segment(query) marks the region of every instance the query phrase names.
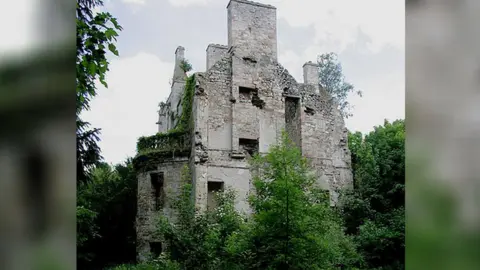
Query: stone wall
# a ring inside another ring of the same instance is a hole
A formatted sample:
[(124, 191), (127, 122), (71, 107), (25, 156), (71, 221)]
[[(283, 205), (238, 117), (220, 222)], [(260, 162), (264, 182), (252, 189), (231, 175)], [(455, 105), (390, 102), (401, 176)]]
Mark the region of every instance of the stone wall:
[(195, 194), (197, 207), (202, 210), (206, 209), (208, 198), (208, 182), (223, 182), (223, 187), (227, 189), (233, 189), (237, 191), (238, 196), (236, 206), (239, 211), (248, 211), (246, 202), (246, 198), (250, 189), (250, 176), (247, 164), (246, 159), (231, 159), (232, 147), (232, 100), (230, 95), (231, 87), (232, 62), (230, 56), (225, 56), (214, 64), (206, 73), (197, 73), (196, 76), (198, 85), (196, 91), (193, 105), (195, 153), (193, 170), (192, 170), (195, 186)]
[(317, 170), (317, 175), (320, 185), (328, 186), (331, 196), (332, 204), (336, 204), (338, 197), (338, 190), (344, 187), (349, 187), (353, 181), (351, 173), (351, 158), (347, 143), (347, 129), (345, 128), (344, 121), (336, 105), (332, 100), (330, 95), (323, 89), (319, 89), (319, 94), (317, 89), (312, 85), (306, 85), (304, 84), (300, 86), (300, 93), (302, 97), (302, 143), (303, 155), (310, 159), (313, 167)]
[[(181, 173), (184, 166), (188, 164), (188, 158), (173, 158), (158, 165), (157, 170), (138, 174), (137, 207), (137, 217), (136, 221), (137, 239), (137, 257), (138, 261), (145, 261), (150, 253), (150, 243), (160, 241), (154, 237), (154, 232), (157, 222), (157, 218), (160, 214), (168, 217), (173, 220), (175, 219), (175, 214), (171, 207), (172, 200), (178, 193), (181, 182)], [(163, 174), (163, 185), (158, 199), (155, 198), (155, 189), (152, 183), (151, 175), (155, 173)], [(160, 210), (156, 206), (156, 202), (160, 203)]]
[[(229, 50), (220, 52), (224, 56), (213, 64), (207, 61), (208, 71), (198, 76), (198, 90), (194, 100), (196, 154), (193, 166), (197, 205), (201, 210), (206, 207), (208, 199), (208, 181), (224, 182), (224, 187), (237, 189), (237, 209), (248, 212), (247, 197), (251, 189), (250, 177), (247, 160), (254, 151), (267, 152), (270, 146), (278, 142), (281, 132), (285, 129), (293, 141), (303, 150), (303, 154), (311, 160), (318, 177), (320, 186), (331, 191), (333, 204), (336, 200), (336, 190), (351, 181), (349, 165), (350, 156), (344, 144), (346, 135), (343, 121), (326, 93), (320, 91), (318, 75), (318, 65), (308, 61), (303, 67), (305, 84), (299, 84), (276, 60), (276, 33), (271, 29), (276, 29), (275, 23), (271, 26), (270, 21), (276, 22), (275, 9), (270, 6), (263, 5), (241, 0), (232, 0), (228, 6), (229, 40)], [(207, 53), (208, 60), (220, 56), (211, 49)], [(272, 39), (260, 41), (257, 37), (270, 34)], [(260, 27), (250, 27), (262, 19), (265, 23)], [(259, 46), (245, 46), (246, 42)]]
[(271, 6), (244, 0), (231, 0), (227, 6), (228, 14), (228, 46), (237, 48), (240, 51), (254, 52), (277, 60), (277, 38), (276, 15), (276, 8)]
[(159, 133), (163, 133), (167, 131), (168, 126), (168, 122), (167, 114), (168, 116), (170, 111), (169, 104), (167, 103), (161, 102), (159, 105), (159, 111), (158, 109), (159, 118), (157, 123), (156, 123), (158, 126), (158, 131)]
[(228, 51), (228, 47), (224, 45), (214, 44), (209, 44), (206, 50), (206, 70), (210, 69), (215, 63), (225, 56)]
[(165, 103), (159, 105), (159, 119), (157, 123), (158, 128), (158, 132), (162, 133), (174, 128), (178, 121), (178, 117), (181, 113), (181, 104), (183, 93), (185, 86), (186, 73), (182, 70), (181, 65), (185, 58), (185, 48), (181, 46), (178, 46), (175, 52), (175, 62), (173, 76), (172, 78), (170, 95)]

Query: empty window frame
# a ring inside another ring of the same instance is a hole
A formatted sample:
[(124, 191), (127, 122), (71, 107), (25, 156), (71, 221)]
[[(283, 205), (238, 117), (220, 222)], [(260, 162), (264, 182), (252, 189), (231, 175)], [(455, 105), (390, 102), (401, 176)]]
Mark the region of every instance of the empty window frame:
[(155, 211), (156, 211), (160, 210), (163, 206), (164, 192), (164, 173), (162, 172), (157, 172), (155, 173), (151, 173), (150, 176), (154, 206)]
[(207, 202), (207, 206), (209, 209), (213, 209), (217, 207), (216, 193), (223, 192), (224, 188), (224, 183), (222, 182), (210, 182), (210, 181), (206, 184), (208, 185)]

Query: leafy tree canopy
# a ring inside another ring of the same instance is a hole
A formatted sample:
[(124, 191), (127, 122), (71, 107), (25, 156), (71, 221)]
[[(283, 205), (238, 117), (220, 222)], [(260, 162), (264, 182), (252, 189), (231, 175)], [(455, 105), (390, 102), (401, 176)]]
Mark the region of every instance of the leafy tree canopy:
[(99, 12), (94, 14), (93, 9), (104, 5), (102, 0), (77, 0), (76, 17), (76, 27), (77, 31), (76, 48), (76, 113), (77, 135), (77, 181), (84, 182), (88, 180), (88, 172), (102, 159), (98, 145), (100, 130), (97, 128), (90, 128), (90, 124), (82, 120), (80, 117), (81, 112), (89, 109), (90, 101), (96, 94), (97, 89), (95, 84), (97, 80), (107, 88), (106, 77), (109, 64), (107, 57), (107, 52), (109, 51), (118, 57), (118, 52), (115, 45), (116, 38), (122, 29), (115, 18), (109, 12)]
[(349, 145), (352, 155), (352, 162), (354, 175), (355, 189), (342, 196), (343, 215), (347, 228), (347, 232), (355, 236), (361, 252), (367, 262), (369, 269), (404, 269), (405, 227), (405, 160), (405, 125), (404, 120), (397, 120), (392, 123), (385, 121), (383, 126), (375, 127), (373, 131), (364, 136), (359, 132), (349, 134)]
[[(335, 102), (338, 103), (338, 106), (343, 116), (347, 118), (352, 116), (351, 110), (354, 108), (351, 105), (347, 100), (349, 94), (356, 91), (352, 84), (347, 82), (343, 73), (342, 66), (338, 59), (338, 57), (334, 52), (322, 54), (318, 57), (317, 61), (319, 65), (319, 74), (320, 84), (332, 97)], [(361, 97), (362, 93), (360, 90), (355, 92)]]

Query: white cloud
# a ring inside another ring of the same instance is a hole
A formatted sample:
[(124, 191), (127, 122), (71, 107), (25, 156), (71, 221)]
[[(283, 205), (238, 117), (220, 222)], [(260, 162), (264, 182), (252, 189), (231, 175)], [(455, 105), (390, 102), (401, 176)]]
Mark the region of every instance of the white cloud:
[(146, 0), (123, 0), (121, 1), (127, 4), (131, 4), (142, 5), (146, 4)]
[[(405, 24), (405, 2), (400, 0), (393, 0), (389, 1), (381, 0), (366, 0), (362, 1), (348, 0), (262, 0), (262, 2), (277, 6), (277, 13), (279, 18), (283, 18), (292, 26), (306, 26), (313, 25), (315, 29), (315, 43), (319, 45), (323, 45), (327, 50), (339, 53), (350, 43), (355, 42), (359, 29), (372, 39), (370, 49), (375, 52), (379, 50), (383, 45), (391, 45), (402, 50), (404, 49)], [(326, 39), (328, 40), (328, 44), (324, 44)]]
[[(255, 2), (273, 5), (277, 7), (277, 14), (278, 18), (284, 18), (291, 26), (298, 27), (302, 27), (313, 25), (315, 30), (315, 43), (325, 51), (333, 51), (340, 53), (350, 43), (355, 42), (359, 30), (368, 36), (372, 41), (369, 47), (373, 52), (377, 52), (385, 45), (390, 45), (404, 51), (405, 23), (405, 1), (401, 0), (365, 0), (361, 1), (355, 0), (256, 0)], [(228, 0), (168, 0), (172, 5), (178, 7), (205, 5), (213, 3), (221, 3), (228, 4)]]
[(349, 102), (355, 106), (353, 112), (353, 117), (349, 118), (345, 121), (347, 128), (353, 131), (360, 131), (364, 133), (372, 131), (374, 126), (383, 125), (384, 118), (390, 121), (405, 118), (405, 79), (404, 74), (393, 73), (354, 82), (356, 89), (361, 89), (364, 93), (363, 97), (353, 96), (349, 97)]
[[(366, 0), (362, 1), (354, 0), (256, 0), (255, 2), (270, 4), (276, 6), (278, 18), (283, 18), (292, 26), (297, 27), (314, 25), (315, 35), (314, 39), (316, 44), (326, 51), (333, 51), (340, 53), (350, 43), (355, 42), (359, 29), (373, 41), (368, 45), (373, 52), (379, 51), (383, 45), (390, 45), (404, 51), (405, 23), (405, 1), (401, 0)], [(227, 4), (228, 0), (168, 0), (173, 6), (182, 7), (204, 5), (221, 2)]]
[(105, 159), (109, 162), (116, 163), (123, 162), (126, 157), (132, 157), (136, 154), (135, 150), (138, 137), (155, 134), (157, 130), (156, 123), (158, 119), (157, 109), (159, 101), (166, 100), (170, 92), (169, 80), (173, 71), (174, 63), (164, 62), (156, 56), (148, 53), (139, 53), (133, 57), (114, 59), (111, 64), (107, 79), (109, 86), (108, 90), (101, 86), (98, 87), (98, 94), (91, 103), (91, 110), (83, 114), (84, 119), (90, 122), (92, 126), (102, 129), (100, 146)]
[(172, 6), (179, 7), (197, 6), (206, 5), (214, 1), (219, 1), (217, 0), (168, 0)]
[(302, 68), (303, 64), (309, 60), (313, 61), (317, 58), (309, 59), (301, 57), (293, 51), (291, 50), (287, 50), (285, 51), (280, 51), (279, 55), (278, 56), (279, 63), (281, 63), (298, 82), (302, 82), (303, 80), (303, 73)]

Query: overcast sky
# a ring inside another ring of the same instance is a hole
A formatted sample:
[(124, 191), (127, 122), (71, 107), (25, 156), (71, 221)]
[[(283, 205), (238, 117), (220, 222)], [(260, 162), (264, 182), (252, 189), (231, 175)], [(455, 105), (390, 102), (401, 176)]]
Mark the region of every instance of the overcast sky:
[[(152, 135), (158, 130), (156, 125), (158, 104), (169, 96), (169, 81), (173, 74), (175, 48), (180, 45), (186, 48), (185, 54), (192, 64), (195, 71), (205, 71), (206, 59), (205, 50), (209, 43), (227, 44), (227, 0), (106, 0), (104, 9), (115, 16), (123, 27), (117, 45), (121, 56), (112, 60), (107, 79), (109, 90), (99, 86), (98, 95), (91, 103), (91, 111), (84, 113), (84, 119), (102, 130), (100, 147), (107, 162), (112, 163), (123, 162), (127, 156), (134, 157), (137, 138), (144, 135)], [(350, 130), (368, 132), (375, 126), (383, 124), (384, 119), (393, 120), (404, 117), (404, 60), (405, 12), (404, 1), (396, 0), (257, 0), (277, 7), (278, 59), (299, 82), (303, 82), (302, 65), (308, 61), (315, 61), (319, 53), (334, 52), (338, 54), (347, 80), (364, 93), (362, 98), (353, 97), (349, 100), (355, 107), (353, 111), (354, 117), (345, 121)]]

